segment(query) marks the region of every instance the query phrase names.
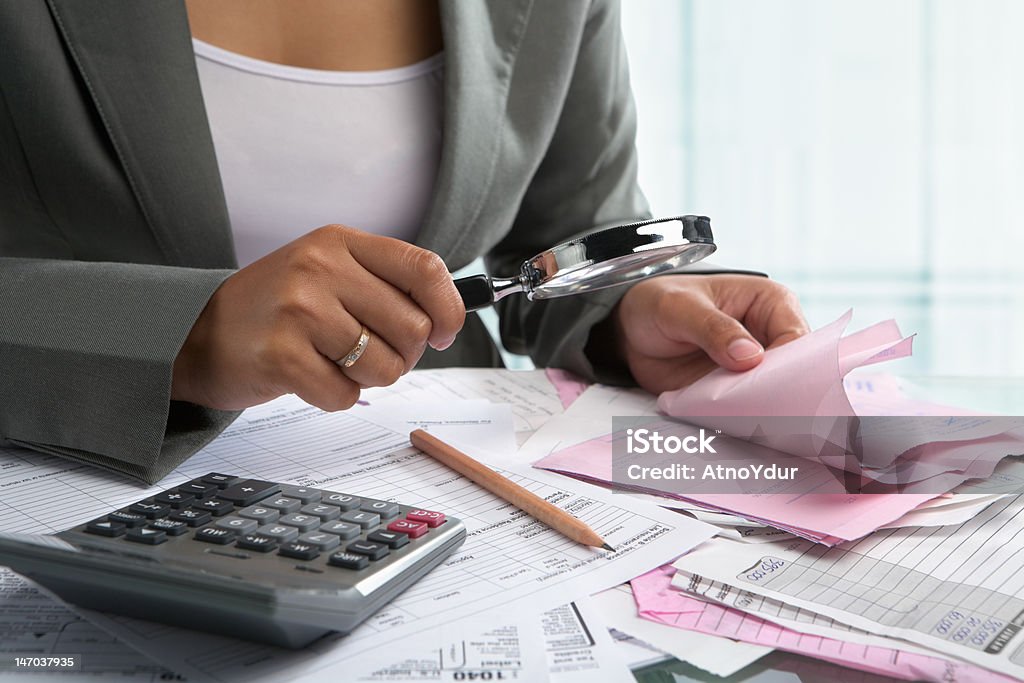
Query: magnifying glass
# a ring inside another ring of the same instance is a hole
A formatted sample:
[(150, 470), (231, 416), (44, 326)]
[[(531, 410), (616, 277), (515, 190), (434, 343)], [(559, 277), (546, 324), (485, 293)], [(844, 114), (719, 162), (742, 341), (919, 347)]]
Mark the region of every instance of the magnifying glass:
[(493, 278), (482, 274), (454, 280), (468, 312), (484, 308), (512, 293), (525, 293), (530, 300), (542, 300), (596, 290), (636, 281), (702, 260), (716, 250), (709, 219), (705, 216), (687, 215), (675, 217), (643, 221), (602, 230), (558, 245), (533, 257), (523, 263), (518, 276), (507, 278)]

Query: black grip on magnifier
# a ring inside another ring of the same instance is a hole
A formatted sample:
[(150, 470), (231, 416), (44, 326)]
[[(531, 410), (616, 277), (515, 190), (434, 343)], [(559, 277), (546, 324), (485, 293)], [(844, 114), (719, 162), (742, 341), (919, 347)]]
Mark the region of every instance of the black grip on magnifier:
[(494, 302), (494, 293), (489, 279), (485, 274), (456, 279), (454, 283), (460, 294), (467, 311), (474, 311), (491, 306)]

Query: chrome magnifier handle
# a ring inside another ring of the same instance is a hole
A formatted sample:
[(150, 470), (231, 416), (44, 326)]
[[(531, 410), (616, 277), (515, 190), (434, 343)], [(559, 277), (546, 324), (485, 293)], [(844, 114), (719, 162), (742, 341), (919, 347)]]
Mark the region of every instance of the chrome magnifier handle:
[(529, 288), (523, 284), (521, 278), (494, 278), (484, 275), (476, 275), (457, 279), (453, 282), (461, 296), (468, 313), (488, 307), (509, 294), (529, 292)]
[(510, 293), (525, 293), (532, 301), (577, 294), (640, 280), (673, 270), (705, 258), (716, 250), (709, 219), (705, 216), (686, 215), (627, 224), (588, 234), (553, 247), (524, 262), (517, 277), (501, 278), (478, 275), (459, 279), (454, 282), (469, 312), (490, 306)]

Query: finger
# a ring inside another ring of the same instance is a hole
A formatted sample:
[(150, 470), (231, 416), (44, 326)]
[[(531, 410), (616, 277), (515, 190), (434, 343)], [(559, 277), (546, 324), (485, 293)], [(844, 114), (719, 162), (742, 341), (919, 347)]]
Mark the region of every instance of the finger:
[[(428, 340), (432, 347), (441, 350), (451, 345), (464, 323), (466, 314), (465, 307), (452, 278), (442, 259), (436, 254), (399, 240), (369, 235), (358, 231), (350, 231), (344, 234), (352, 257), (367, 270), (409, 295), (429, 317), (432, 325)], [(389, 248), (380, 248), (385, 242)]]
[(411, 371), (424, 352), (432, 327), (431, 319), (425, 311), (407, 295), (389, 283), (356, 266), (352, 275), (354, 292), (372, 292), (372, 295), (350, 296), (342, 295), (344, 306), (351, 315), (371, 328), (376, 334), (403, 358), (405, 372)]
[(739, 321), (722, 311), (706, 296), (677, 296), (667, 296), (656, 321), (661, 332), (667, 337), (678, 342), (689, 342), (697, 345), (717, 364), (730, 370), (739, 371), (750, 369), (760, 363), (764, 354), (764, 348)]
[(359, 358), (348, 367), (344, 367), (344, 360), (357, 348), (364, 326), (338, 303), (329, 321), (323, 321), (313, 327), (313, 343), (318, 352), (336, 365), (347, 378), (363, 387), (388, 386), (398, 380), (406, 370), (404, 359), (367, 324), (368, 338), (364, 349)]
[(658, 394), (664, 391), (676, 390), (691, 385), (720, 366), (712, 360), (701, 350), (678, 358), (670, 359), (662, 359), (651, 362), (641, 370), (634, 368), (633, 373), (636, 380), (643, 388), (652, 393)]
[(325, 411), (331, 412), (348, 409), (359, 399), (360, 389), (358, 385), (342, 373), (340, 368), (313, 348), (309, 346), (308, 351), (294, 358), (288, 371), (289, 389), (304, 401)]
[(748, 316), (748, 324), (758, 340), (769, 348), (775, 348), (807, 334), (810, 329), (797, 298), (794, 293), (784, 286), (770, 281), (768, 290), (759, 294), (757, 304), (753, 308), (757, 311), (764, 311), (755, 316)]

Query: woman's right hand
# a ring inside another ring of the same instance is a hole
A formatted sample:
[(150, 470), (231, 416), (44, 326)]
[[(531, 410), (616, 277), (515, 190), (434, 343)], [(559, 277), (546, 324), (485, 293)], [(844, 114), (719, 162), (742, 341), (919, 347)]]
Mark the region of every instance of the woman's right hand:
[[(242, 269), (223, 282), (196, 321), (174, 363), (171, 398), (223, 410), (243, 409), (292, 392), (307, 402), (327, 411), (347, 409), (358, 399), (360, 387), (389, 385), (414, 367), (428, 344), (441, 351), (451, 345), (465, 320), (465, 308), (443, 261), (436, 254), (399, 240), (373, 235), (339, 225), (329, 225), (310, 232)], [(364, 324), (370, 333), (370, 342), (360, 359), (347, 369), (336, 363), (355, 347)]]

